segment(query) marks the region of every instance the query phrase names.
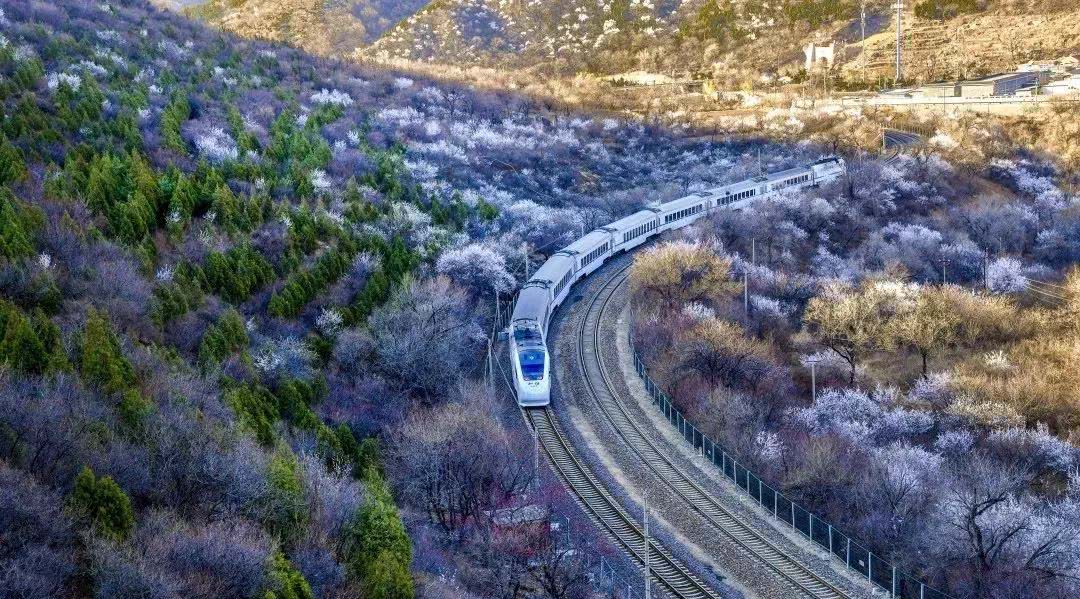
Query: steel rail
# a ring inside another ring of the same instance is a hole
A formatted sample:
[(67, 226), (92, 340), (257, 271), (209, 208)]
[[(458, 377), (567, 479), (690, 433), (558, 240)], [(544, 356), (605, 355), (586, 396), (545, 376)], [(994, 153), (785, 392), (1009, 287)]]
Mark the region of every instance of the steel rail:
[(624, 442), (652, 472), (686, 504), (726, 536), (780, 576), (802, 594), (815, 599), (848, 599), (848, 595), (815, 573), (808, 567), (757, 532), (753, 527), (722, 505), (668, 458), (644, 432), (619, 400), (601, 356), (599, 339), (603, 316), (617, 289), (626, 282), (630, 265), (626, 265), (610, 277), (593, 297), (585, 314), (582, 318), (578, 333), (578, 357), (587, 388), (614, 429)]
[[(572, 446), (559, 428), (549, 408), (523, 408), (523, 412), (537, 434), (542, 448), (560, 477), (590, 518), (597, 524), (641, 566), (645, 565), (645, 535), (640, 526), (609, 493), (577, 456)], [(648, 543), (648, 552), (651, 578), (667, 593), (679, 599), (719, 599), (720, 596), (670, 553), (662, 544), (651, 538)]]

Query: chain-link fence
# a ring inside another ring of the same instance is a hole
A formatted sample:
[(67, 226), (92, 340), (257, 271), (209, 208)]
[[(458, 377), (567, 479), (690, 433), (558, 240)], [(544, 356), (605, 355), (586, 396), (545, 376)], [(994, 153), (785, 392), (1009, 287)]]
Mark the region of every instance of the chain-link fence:
[(630, 328), (630, 341), (635, 367), (653, 401), (665, 418), (698, 453), (714, 465), (741, 490), (747, 494), (767, 513), (828, 551), (845, 565), (894, 597), (906, 599), (952, 599), (950, 596), (929, 586), (870, 551), (856, 540), (836, 528), (830, 523), (800, 506), (767, 484), (757, 475), (741, 464), (737, 458), (690, 423), (673, 405), (669, 398), (652, 380), (633, 343), (633, 327)]

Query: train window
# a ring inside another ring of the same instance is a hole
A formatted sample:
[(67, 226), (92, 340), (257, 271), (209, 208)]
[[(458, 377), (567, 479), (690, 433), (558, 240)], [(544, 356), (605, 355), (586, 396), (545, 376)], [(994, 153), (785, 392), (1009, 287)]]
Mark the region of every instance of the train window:
[(522, 371), (523, 378), (528, 381), (533, 381), (542, 380), (544, 375), (545, 354), (541, 351), (533, 350), (519, 352), (519, 359)]

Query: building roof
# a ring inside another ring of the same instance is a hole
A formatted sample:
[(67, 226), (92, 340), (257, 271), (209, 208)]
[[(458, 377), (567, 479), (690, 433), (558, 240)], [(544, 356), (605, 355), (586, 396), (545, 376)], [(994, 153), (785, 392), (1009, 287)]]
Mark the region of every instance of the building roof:
[(982, 83), (990, 83), (1017, 78), (1029, 78), (1035, 75), (1034, 73), (1026, 72), (1015, 72), (1009, 73), (998, 74), (961, 82), (963, 85)]

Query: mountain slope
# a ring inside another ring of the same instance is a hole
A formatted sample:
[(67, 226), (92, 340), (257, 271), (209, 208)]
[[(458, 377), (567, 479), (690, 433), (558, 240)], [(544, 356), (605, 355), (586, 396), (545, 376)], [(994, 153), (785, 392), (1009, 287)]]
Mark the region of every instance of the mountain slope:
[(246, 37), (286, 42), (310, 52), (325, 55), (344, 55), (379, 38), (385, 31), (426, 4), (428, 0), (209, 0), (182, 9), (186, 14), (202, 19)]

